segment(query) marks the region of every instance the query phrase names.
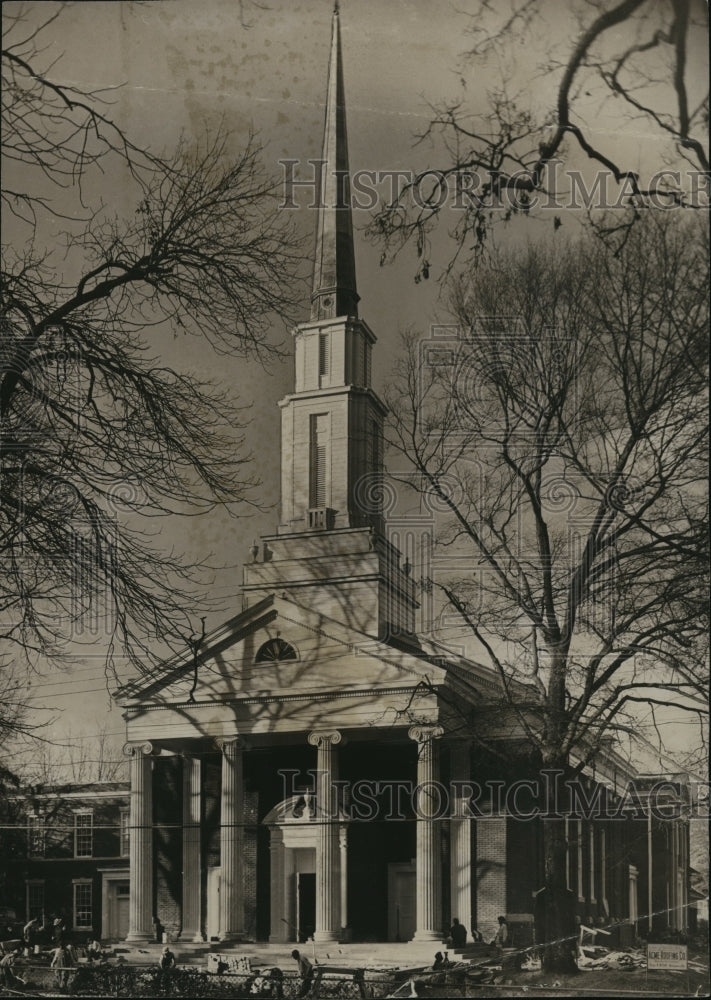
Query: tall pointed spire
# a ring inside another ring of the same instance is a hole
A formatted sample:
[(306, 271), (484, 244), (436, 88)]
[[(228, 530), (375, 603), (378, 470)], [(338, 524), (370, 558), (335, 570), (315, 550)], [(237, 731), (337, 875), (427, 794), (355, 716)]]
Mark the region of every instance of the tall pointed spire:
[(341, 50), (338, 1), (333, 10), (331, 48), (322, 158), (321, 195), (316, 232), (311, 317), (312, 321), (344, 316), (357, 316), (357, 295), (352, 222), (344, 88)]

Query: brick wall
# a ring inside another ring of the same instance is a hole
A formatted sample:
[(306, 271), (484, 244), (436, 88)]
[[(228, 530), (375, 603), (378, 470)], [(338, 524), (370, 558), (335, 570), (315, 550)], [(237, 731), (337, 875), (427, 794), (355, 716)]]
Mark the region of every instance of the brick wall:
[(484, 936), (485, 940), (492, 940), (498, 927), (497, 916), (506, 914), (507, 892), (507, 819), (502, 816), (477, 818), (476, 842), (477, 846), (475, 871), (476, 881), (476, 906), (477, 928)]
[(251, 940), (256, 940), (257, 934), (257, 852), (258, 792), (245, 792), (244, 815), (245, 828), (244, 839), (243, 874), (244, 924), (246, 934)]
[(155, 914), (172, 941), (177, 937), (181, 928), (182, 882), (182, 763), (179, 757), (157, 758), (154, 767), (154, 804)]

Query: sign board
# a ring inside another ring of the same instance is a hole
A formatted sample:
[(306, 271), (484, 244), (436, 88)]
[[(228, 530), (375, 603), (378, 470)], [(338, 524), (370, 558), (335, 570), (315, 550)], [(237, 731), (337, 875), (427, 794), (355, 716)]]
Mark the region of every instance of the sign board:
[(647, 970), (655, 970), (687, 971), (687, 946), (678, 944), (647, 944)]

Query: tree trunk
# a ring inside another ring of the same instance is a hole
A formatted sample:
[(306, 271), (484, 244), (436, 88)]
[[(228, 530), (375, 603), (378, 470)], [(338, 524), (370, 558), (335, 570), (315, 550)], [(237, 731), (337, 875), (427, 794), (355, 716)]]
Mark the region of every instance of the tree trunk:
[(543, 838), (545, 881), (544, 887), (537, 895), (535, 905), (535, 920), (537, 941), (542, 947), (542, 969), (547, 972), (566, 973), (577, 972), (576, 945), (575, 894), (567, 888), (566, 873), (566, 840), (565, 821), (559, 812), (562, 803), (556, 799), (556, 782), (546, 782), (546, 797), (543, 821)]

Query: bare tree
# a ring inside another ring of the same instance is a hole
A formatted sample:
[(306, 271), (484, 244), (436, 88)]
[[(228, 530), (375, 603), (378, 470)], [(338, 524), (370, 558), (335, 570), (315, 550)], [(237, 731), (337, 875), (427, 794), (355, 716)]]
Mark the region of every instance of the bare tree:
[[(485, 657), (500, 678), (511, 729), (540, 767), (562, 770), (589, 765), (611, 738), (637, 733), (642, 715), (648, 724), (671, 703), (697, 723), (705, 718), (709, 663), (706, 654), (706, 441), (705, 344), (708, 319), (708, 257), (700, 220), (653, 216), (635, 228), (617, 258), (591, 237), (578, 245), (534, 247), (500, 255), (477, 270), (475, 283), (461, 280), (453, 285), (452, 308), (459, 330), (448, 343), (441, 335), (421, 343), (412, 335), (388, 401), (392, 412), (391, 446), (408, 462), (403, 480), (446, 512), (433, 580), (448, 608), (455, 611), (479, 656)], [(544, 819), (545, 884), (557, 902), (555, 940), (575, 931), (565, 925), (565, 844), (563, 820)], [(486, 742), (486, 728), (468, 716), (460, 721), (480, 741)], [(548, 959), (554, 965), (568, 958), (554, 949)]]
[[(56, 67), (45, 67), (43, 42), (63, 8), (59, 4), (41, 24), (30, 7), (14, 6), (3, 51), (3, 110), (4, 200), (14, 214), (10, 245), (3, 247), (1, 412), (3, 425), (0, 606), (3, 639), (30, 659), (60, 656), (68, 639), (80, 638), (90, 619), (105, 631), (109, 665), (121, 654), (143, 672), (173, 642), (182, 646), (190, 635), (201, 567), (159, 546), (145, 518), (210, 511), (217, 506), (236, 514), (239, 502), (255, 503), (244, 438), (245, 415), (231, 391), (160, 361), (161, 346), (170, 332), (199, 337), (218, 354), (263, 358), (276, 355), (268, 331), (294, 314), (293, 277), (300, 264), (300, 242), (278, 203), (254, 136), (247, 137), (235, 157), (233, 138), (221, 131), (190, 142), (183, 140), (167, 158), (137, 147), (110, 115), (100, 96), (55, 82)], [(122, 214), (111, 204), (113, 191), (121, 191)]]
[[(433, 247), (430, 236), (438, 221), (444, 221), (456, 243), (449, 267), (458, 259), (471, 262), (484, 249), (492, 224), (530, 213), (540, 204), (560, 210), (571, 204), (588, 209), (613, 205), (625, 210), (607, 218), (603, 231), (624, 235), (646, 205), (708, 207), (708, 67), (696, 44), (709, 33), (706, 4), (690, 0), (588, 0), (568, 6), (536, 0), (516, 0), (506, 7), (481, 0), (473, 6), (470, 22), (473, 43), (463, 57), (462, 84), (471, 94), (433, 108), (429, 127), (417, 138), (431, 142), (435, 153), (432, 167), (405, 183), (395, 200), (377, 213), (370, 227), (371, 236), (384, 245), (383, 262), (409, 244), (415, 247), (418, 259), (417, 281), (431, 274)], [(551, 38), (556, 22), (574, 17), (574, 42), (565, 41), (562, 51)], [(540, 45), (546, 54), (537, 65), (520, 60), (523, 40)], [(501, 81), (483, 97), (480, 88), (480, 73), (496, 66)], [(654, 140), (653, 150), (641, 153), (632, 135)], [(577, 184), (558, 175), (559, 164), (569, 166), (578, 176)], [(473, 109), (471, 92), (487, 105), (483, 111)], [(561, 224), (561, 215), (549, 213), (556, 230)], [(556, 81), (553, 95), (549, 100), (550, 80)], [(610, 114), (608, 131), (600, 124)], [(454, 197), (458, 211), (450, 211)]]
[(95, 782), (128, 781), (126, 758), (121, 752), (121, 736), (113, 738), (104, 723), (94, 733), (80, 729), (74, 734), (70, 743), (46, 742), (33, 744), (17, 769), (25, 785), (40, 786), (50, 786), (69, 783), (87, 784)]

